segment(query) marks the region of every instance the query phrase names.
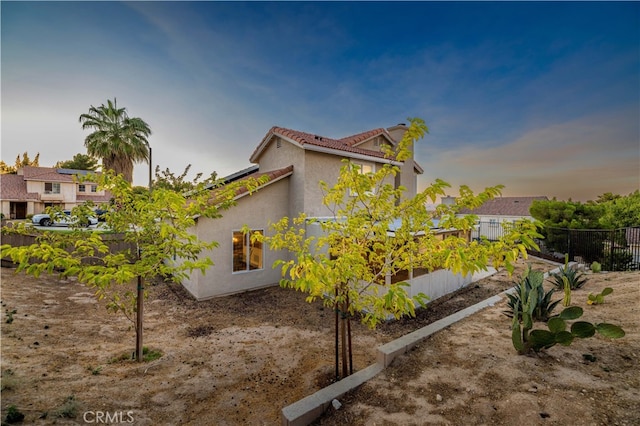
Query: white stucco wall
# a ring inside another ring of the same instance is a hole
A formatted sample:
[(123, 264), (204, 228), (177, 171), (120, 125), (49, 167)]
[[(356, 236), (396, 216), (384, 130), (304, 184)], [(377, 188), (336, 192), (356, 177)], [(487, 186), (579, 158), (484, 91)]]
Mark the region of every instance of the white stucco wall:
[(475, 274), (469, 274), (465, 275), (459, 274), (455, 274), (449, 270), (442, 269), (423, 275), (415, 277), (407, 282), (410, 284), (409, 291), (409, 295), (413, 297), (420, 293), (424, 293), (429, 297), (431, 301), (464, 287), (472, 283), (497, 272), (494, 268), (489, 267), (487, 271), (482, 271)]
[(277, 284), (281, 277), (280, 268), (272, 268), (273, 263), (278, 259), (289, 255), (285, 252), (274, 252), (263, 245), (263, 269), (236, 273), (232, 272), (233, 252), (233, 231), (239, 231), (245, 224), (254, 230), (263, 230), (266, 235), (272, 235), (268, 225), (277, 221), (284, 216), (288, 216), (289, 177), (262, 188), (251, 195), (245, 196), (238, 200), (238, 204), (222, 214), (222, 218), (214, 219), (200, 218), (195, 231), (200, 239), (219, 242), (219, 246), (202, 255), (210, 257), (214, 264), (203, 274), (199, 271), (194, 271), (189, 278), (182, 283), (193, 296), (200, 300), (249, 290)]

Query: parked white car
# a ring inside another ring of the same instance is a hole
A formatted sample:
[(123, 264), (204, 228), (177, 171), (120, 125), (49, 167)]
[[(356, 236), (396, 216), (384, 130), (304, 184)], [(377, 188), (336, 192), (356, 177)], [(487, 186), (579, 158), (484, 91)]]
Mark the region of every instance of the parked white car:
[[(65, 210), (64, 212), (63, 210), (64, 216), (58, 214), (53, 220), (49, 214), (37, 214), (32, 217), (32, 223), (36, 225), (45, 226), (68, 226), (75, 223), (78, 219), (71, 215), (71, 211)], [(98, 223), (98, 219), (94, 217), (88, 216), (88, 223), (85, 223), (84, 226), (96, 225)]]

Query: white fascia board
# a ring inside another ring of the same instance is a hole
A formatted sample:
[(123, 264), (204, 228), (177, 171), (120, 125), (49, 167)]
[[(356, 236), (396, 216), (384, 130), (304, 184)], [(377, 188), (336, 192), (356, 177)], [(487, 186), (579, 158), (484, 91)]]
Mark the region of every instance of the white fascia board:
[(374, 162), (391, 164), (397, 166), (401, 166), (402, 162), (381, 157), (372, 156), (356, 153), (329, 148), (325, 147), (321, 147), (313, 145), (305, 145), (304, 148), (306, 150), (323, 153), (329, 154), (341, 157), (344, 157)]

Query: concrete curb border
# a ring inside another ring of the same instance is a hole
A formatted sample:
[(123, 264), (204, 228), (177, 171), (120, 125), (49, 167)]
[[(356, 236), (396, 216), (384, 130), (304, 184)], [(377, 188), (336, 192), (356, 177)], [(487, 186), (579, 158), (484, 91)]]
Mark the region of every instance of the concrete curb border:
[[(356, 388), (375, 376), (386, 368), (397, 357), (407, 352), (433, 334), (489, 306), (493, 306), (503, 298), (512, 288), (503, 292), (428, 325), (383, 345), (378, 347), (376, 363), (320, 390), (282, 409), (282, 426), (307, 426), (323, 414), (335, 398), (339, 398), (348, 392)], [(545, 274), (546, 279), (550, 274), (559, 272), (559, 267)]]

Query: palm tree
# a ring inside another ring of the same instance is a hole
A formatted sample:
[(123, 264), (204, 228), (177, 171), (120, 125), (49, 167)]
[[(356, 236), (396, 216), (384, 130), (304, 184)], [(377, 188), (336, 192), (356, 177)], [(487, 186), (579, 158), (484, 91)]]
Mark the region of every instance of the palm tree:
[(148, 125), (143, 119), (128, 116), (125, 108), (117, 108), (116, 99), (108, 100), (106, 105), (98, 107), (91, 106), (88, 113), (80, 115), (79, 120), (82, 124), (82, 129), (93, 129), (94, 131), (86, 137), (85, 142), (88, 155), (102, 159), (103, 170), (112, 170), (117, 174), (123, 174), (125, 179), (131, 183), (133, 179), (133, 167), (134, 163), (149, 161), (150, 150), (148, 138), (152, 133)]

